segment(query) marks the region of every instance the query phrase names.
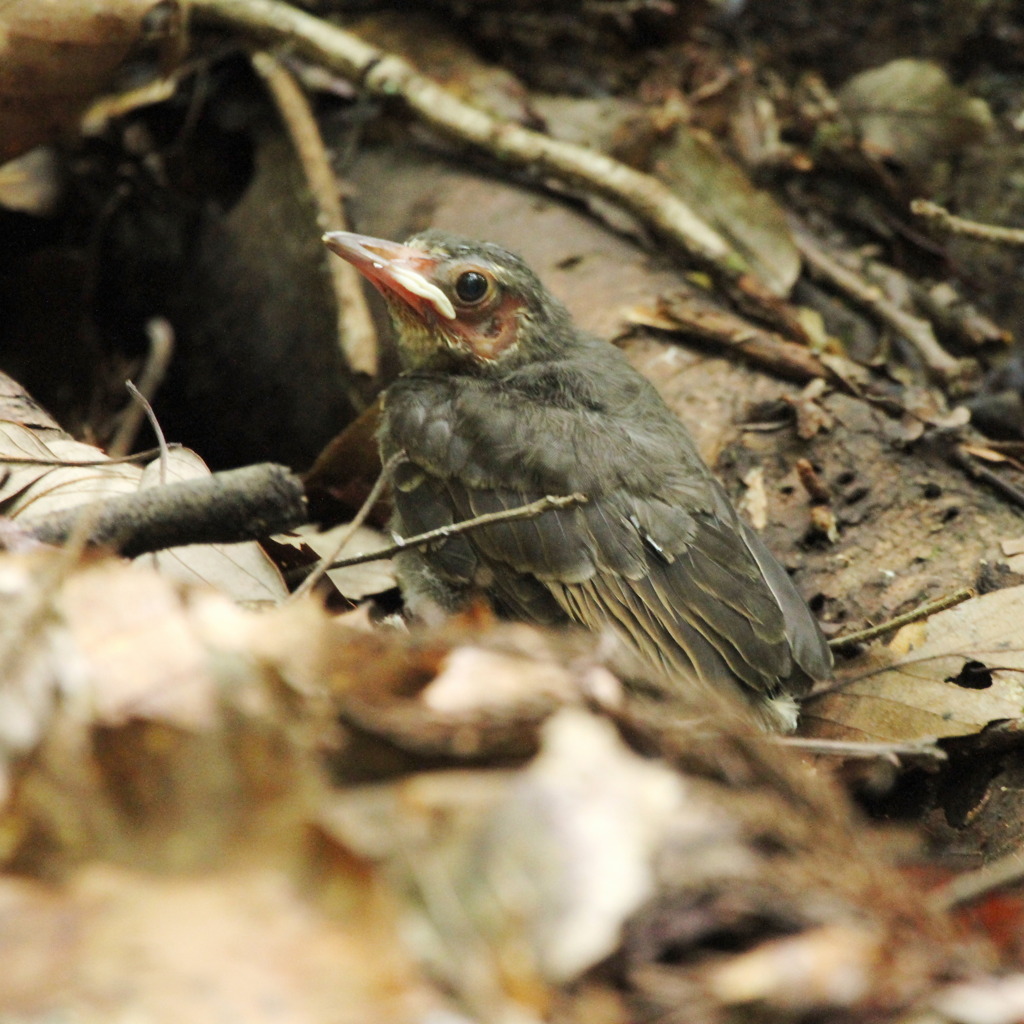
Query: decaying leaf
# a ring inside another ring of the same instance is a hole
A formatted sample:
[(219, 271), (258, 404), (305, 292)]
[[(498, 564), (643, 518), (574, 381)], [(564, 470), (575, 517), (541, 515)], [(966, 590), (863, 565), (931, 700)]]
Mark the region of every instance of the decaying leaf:
[(680, 126), (669, 145), (660, 151), (657, 158), (657, 174), (692, 205), (714, 229), (721, 232), (751, 264), (759, 276), (776, 295), (786, 295), (800, 274), (801, 261), (782, 210), (767, 192), (754, 188), (746, 174), (726, 157), (711, 140)]
[[(27, 521), (34, 517), (74, 507), (99, 498), (132, 492), (138, 487), (141, 471), (136, 465), (107, 463), (105, 455), (95, 447), (73, 440), (60, 432), (43, 428), (34, 430), (10, 421), (0, 421), (0, 464), (8, 469), (0, 484), (0, 513), (14, 519), (24, 517)], [(87, 462), (92, 465), (73, 465)]]
[[(146, 17), (161, 4), (156, 0), (105, 0), (101, 5), (91, 0), (12, 0), (0, 8), (0, 160), (10, 159), (42, 142), (54, 141), (59, 132), (74, 128), (80, 113), (98, 93), (109, 87), (119, 66), (146, 35)], [(175, 19), (165, 17), (149, 24), (168, 31)]]
[[(275, 603), (287, 596), (287, 589), (281, 576), (274, 564), (258, 543), (252, 541), (235, 544), (206, 544), (167, 549), (151, 556), (159, 570), (171, 578), (188, 583), (206, 583), (230, 595), (237, 601), (251, 603)], [(170, 453), (163, 468), (160, 460), (150, 463), (142, 473), (140, 488), (209, 475), (210, 471), (199, 456), (187, 449), (176, 449)]]
[[(98, 448), (70, 439), (59, 431), (45, 428), (32, 429), (10, 421), (0, 421), (0, 464), (10, 466), (7, 475), (0, 482), (0, 512), (31, 528), (32, 519), (148, 487), (210, 474), (197, 454), (182, 448), (172, 449), (165, 459), (157, 459), (144, 469), (135, 464), (111, 462)], [(197, 545), (167, 550), (151, 557), (165, 574), (185, 582), (206, 582), (244, 602), (277, 602), (288, 593), (279, 572), (257, 543), (249, 542), (229, 545)]]
[(842, 683), (836, 691), (810, 701), (802, 717), (807, 734), (825, 737), (885, 740), (908, 740), (969, 735), (998, 720), (1021, 718), (1024, 705), (1024, 586), (996, 591), (971, 600), (922, 622), (903, 627), (888, 646), (874, 646), (843, 674), (851, 681)]
[[(359, 966), (378, 956), (397, 1003), (389, 1003), (373, 980), (362, 985), (381, 1013), (401, 1016), (406, 999), (431, 999), (401, 951), (410, 947), (475, 1020), (549, 1019), (566, 984), (588, 983), (595, 967), (621, 953), (621, 998), (666, 1012), (664, 978), (709, 1002), (708, 1022), (727, 1021), (730, 1007), (758, 999), (776, 1009), (905, 1005), (938, 977), (961, 977), (947, 927), (887, 865), (882, 847), (847, 813), (837, 791), (727, 715), (669, 722), (661, 710), (620, 704), (614, 712), (574, 691), (573, 679), (589, 674), (580, 650), (521, 625), (516, 640), (536, 639), (532, 661), (523, 651), (524, 691), (548, 701), (537, 754), (523, 747), (494, 766), (396, 777), (394, 760), (362, 785), (329, 790), (326, 771), (357, 737), (337, 724), (351, 691), (406, 710), (406, 736), (415, 755), (415, 730), (447, 722), (454, 736), (466, 731), (469, 691), (486, 688), (499, 667), (515, 690), (510, 637), (479, 624), (469, 646), (445, 632), (353, 632), (337, 627), (314, 601), (253, 613), (208, 589), (184, 589), (141, 566), (106, 560), (77, 570), (58, 587), (17, 650), (5, 636), (5, 684), (49, 693), (49, 710), (35, 736), (7, 756), (12, 781), (0, 820), (0, 853), (9, 867), (66, 880), (39, 905), (36, 890), (11, 889), (0, 875), (0, 903), (30, 927), (31, 937), (0, 938), (33, 965), (22, 993), (33, 1007), (46, 987), (54, 905), (79, 924), (56, 964), (74, 968), (52, 1005), (91, 1016), (91, 984), (104, 964), (120, 1008), (149, 1010), (163, 993), (187, 1019), (206, 1020), (204, 990), (173, 995), (180, 977), (207, 978), (207, 962), (228, 958), (216, 1006), (248, 1013), (252, 989), (237, 981), (230, 950), (265, 967), (251, 985), (289, 1010), (297, 988), (311, 984), (309, 1020), (354, 984), (343, 967), (311, 977), (305, 966), (336, 958)], [(802, 957), (769, 986), (750, 987), (786, 936)], [(184, 951), (160, 938), (202, 919), (202, 939)], [(839, 984), (842, 974), (878, 970), (868, 987)], [(43, 551), (26, 574), (37, 579), (55, 553)], [(521, 693), (504, 703), (506, 717), (523, 715)], [(341, 921), (325, 924), (317, 906), (337, 908)], [(135, 968), (131, 950), (142, 948), (147, 969)], [(239, 929), (238, 907), (255, 928)], [(379, 951), (395, 942), (394, 961)]]
[[(343, 596), (352, 601), (358, 601), (370, 595), (379, 594), (396, 586), (393, 562), (389, 558), (338, 569), (330, 570), (327, 575)], [(297, 537), (321, 557), (335, 551), (339, 537), (350, 529), (350, 524), (346, 523), (323, 532), (317, 532), (311, 527), (301, 527), (296, 531)], [(379, 531), (368, 527), (359, 527), (337, 557), (345, 558), (378, 550), (390, 545), (389, 537)]]
[(852, 119), (864, 148), (878, 157), (893, 160), (911, 170), (922, 172), (928, 170), (933, 162), (957, 152), (966, 145), (984, 138), (993, 125), (992, 115), (985, 101), (971, 96), (964, 90), (951, 83), (945, 71), (933, 62), (904, 57), (861, 73), (846, 83), (839, 95), (842, 110)]

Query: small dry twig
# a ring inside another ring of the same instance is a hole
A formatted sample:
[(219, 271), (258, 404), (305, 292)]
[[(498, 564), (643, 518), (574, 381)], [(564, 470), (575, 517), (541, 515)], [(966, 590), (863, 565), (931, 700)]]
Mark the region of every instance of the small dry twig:
[[(148, 397), (129, 379), (125, 383), (129, 394), (148, 420), (158, 442), (159, 462), (159, 478), (161, 486), (166, 483), (168, 468), (170, 449), (165, 436)], [(125, 443), (129, 443), (126, 435)]]
[(380, 498), (387, 484), (390, 474), (390, 470), (402, 453), (396, 453), (382, 470), (366, 498), (351, 521), (338, 539), (333, 550), (322, 557), (292, 594), (291, 599), (299, 599), (310, 592), (333, 565), (342, 551), (365, 521)]
[(906, 625), (926, 619), (935, 614), (977, 596), (976, 591), (970, 588), (963, 588), (921, 606), (881, 624), (829, 640), (829, 644), (834, 650), (857, 644), (868, 642), (895, 632)]
[(920, 198), (912, 201), (910, 205), (911, 212), (931, 221), (941, 229), (953, 234), (1010, 246), (1024, 246), (1024, 230), (987, 224), (958, 216), (951, 213), (939, 204)]
[(550, 495), (525, 505), (493, 513), (488, 513), (404, 539), (399, 540), (387, 547), (334, 562), (329, 568), (336, 569), (386, 559), (407, 550), (423, 547), (437, 541), (468, 532), (499, 522), (534, 518), (554, 509), (566, 509), (589, 501), (586, 495), (575, 493), (565, 496)]
[(947, 911), (983, 898), (996, 890), (1017, 884), (1024, 880), (1024, 850), (1017, 850), (975, 870), (962, 873), (932, 894), (931, 903), (938, 911)]
[(947, 457), (952, 464), (965, 472), (973, 479), (986, 484), (1020, 508), (1024, 508), (1024, 491), (981, 464), (977, 460), (965, 446), (957, 444), (948, 452)]
[(925, 740), (901, 742), (871, 742), (792, 736), (770, 736), (771, 742), (816, 754), (836, 756), (847, 758), (882, 759), (898, 765), (901, 758), (920, 759), (931, 761), (948, 761), (948, 754), (933, 740)]
[(136, 437), (143, 418), (148, 416), (159, 443), (161, 452), (167, 447), (149, 404), (162, 383), (174, 351), (175, 337), (173, 328), (164, 317), (153, 317), (145, 324), (149, 348), (137, 388), (138, 396), (133, 395), (132, 400), (126, 409), (114, 437), (108, 447), (112, 452), (126, 452), (130, 450)]
[(792, 342), (773, 332), (756, 326), (736, 315), (705, 302), (689, 301), (684, 297), (676, 301), (670, 298), (664, 309), (631, 308), (626, 314), (628, 321), (638, 326), (694, 337), (716, 348), (729, 350), (783, 378), (804, 384), (816, 378), (842, 383), (817, 356), (805, 346)]
[[(345, 229), (347, 225), (339, 195), (340, 191), (318, 126), (305, 95), (292, 74), (269, 52), (252, 53), (251, 62), (268, 88), (294, 147), (309, 189), (318, 211), (317, 222), (321, 231)], [(345, 261), (329, 258), (328, 266), (337, 309), (338, 335), (347, 364), (355, 372), (376, 375), (378, 368), (378, 348), (376, 332), (362, 288), (362, 279), (353, 266)], [(357, 408), (362, 408), (365, 403), (353, 388), (349, 390)]]
[(928, 322), (901, 309), (888, 299), (881, 289), (841, 263), (825, 252), (808, 230), (791, 218), (791, 226), (793, 237), (809, 269), (818, 276), (839, 289), (872, 313), (879, 321), (897, 332), (914, 346), (930, 372), (942, 383), (955, 382), (964, 375), (964, 365), (942, 348)]

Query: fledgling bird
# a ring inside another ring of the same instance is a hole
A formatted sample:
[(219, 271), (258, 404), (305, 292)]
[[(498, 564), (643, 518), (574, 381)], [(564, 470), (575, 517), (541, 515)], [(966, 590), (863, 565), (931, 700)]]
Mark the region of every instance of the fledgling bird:
[(396, 531), (404, 537), (551, 495), (585, 494), (587, 504), (489, 526), (398, 557), (399, 578), (410, 609), (431, 601), (453, 612), (483, 591), (502, 616), (544, 624), (571, 621), (598, 631), (611, 627), (669, 687), (698, 687), (743, 694), (765, 727), (788, 730), (795, 726), (798, 698), (831, 673), (832, 655), (812, 614), (785, 571), (735, 509), (700, 457), (689, 434), (649, 383), (615, 347), (576, 328), (568, 312), (519, 257), (497, 246), (428, 230), (402, 244), (346, 232), (327, 233), (323, 241), (370, 280), (384, 296), (395, 324), (403, 371), (384, 395), (379, 441), (383, 460), (391, 469)]

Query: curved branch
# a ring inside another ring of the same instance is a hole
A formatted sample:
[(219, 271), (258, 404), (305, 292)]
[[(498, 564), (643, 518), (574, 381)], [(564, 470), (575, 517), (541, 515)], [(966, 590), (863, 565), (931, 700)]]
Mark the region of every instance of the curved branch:
[(510, 165), (536, 169), (569, 184), (583, 187), (622, 207), (661, 236), (685, 249), (694, 259), (730, 279), (750, 272), (740, 255), (684, 201), (659, 181), (599, 152), (553, 138), (511, 122), (504, 122), (460, 100), (402, 58), (374, 47), (353, 34), (277, 0), (191, 0), (190, 9), (197, 18), (236, 30), (265, 43), (287, 43), (296, 54), (334, 70), (375, 96), (399, 100), (425, 124), (441, 134), (482, 149)]

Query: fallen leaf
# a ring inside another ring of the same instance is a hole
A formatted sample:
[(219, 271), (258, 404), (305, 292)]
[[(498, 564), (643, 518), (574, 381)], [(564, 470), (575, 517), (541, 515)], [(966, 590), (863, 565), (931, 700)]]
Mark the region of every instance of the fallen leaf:
[[(142, 555), (139, 559), (150, 559), (164, 575), (188, 584), (204, 583), (215, 587), (239, 602), (251, 604), (274, 604), (284, 599), (288, 592), (280, 573), (267, 554), (256, 541), (232, 544), (200, 544), (167, 549), (150, 555)], [(149, 463), (142, 474), (140, 487), (159, 486), (161, 482), (171, 483), (210, 475), (210, 470), (197, 454), (181, 447), (170, 452), (165, 464), (160, 460)]]
[(847, 679), (837, 690), (810, 700), (802, 716), (804, 734), (839, 739), (904, 740), (971, 735), (994, 721), (1020, 718), (1024, 711), (1024, 585), (986, 594), (901, 629), (887, 646), (875, 645), (842, 673)]
[(776, 295), (787, 295), (800, 273), (801, 260), (783, 212), (768, 192), (755, 188), (746, 174), (737, 166), (708, 138), (680, 126), (669, 144), (657, 152), (655, 173), (689, 203), (713, 229), (722, 233), (751, 264), (757, 274)]
[(927, 171), (936, 160), (956, 153), (969, 144), (984, 139), (993, 126), (993, 117), (985, 100), (971, 96), (962, 88), (953, 84), (940, 66), (924, 59), (902, 58), (863, 72), (850, 79), (838, 94), (842, 110), (852, 120), (862, 144), (869, 153), (893, 160), (912, 170)]
[[(11, 158), (76, 127), (79, 114), (94, 97), (111, 86), (118, 68), (144, 36), (146, 16), (159, 5), (158, 0), (106, 0), (99, 9), (93, 0), (11, 0), (0, 9), (0, 159)], [(181, 29), (175, 17), (149, 22), (150, 33), (157, 24), (165, 31)]]

